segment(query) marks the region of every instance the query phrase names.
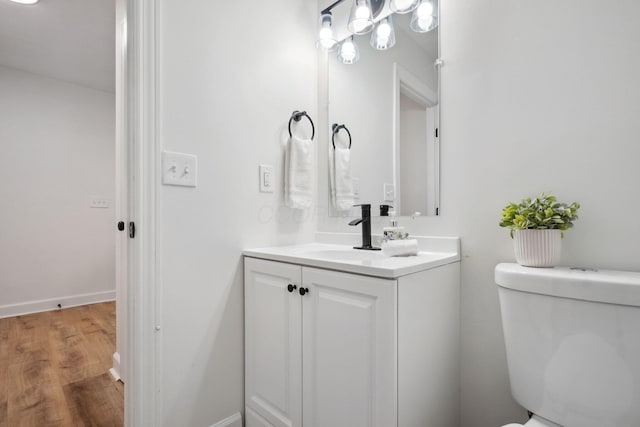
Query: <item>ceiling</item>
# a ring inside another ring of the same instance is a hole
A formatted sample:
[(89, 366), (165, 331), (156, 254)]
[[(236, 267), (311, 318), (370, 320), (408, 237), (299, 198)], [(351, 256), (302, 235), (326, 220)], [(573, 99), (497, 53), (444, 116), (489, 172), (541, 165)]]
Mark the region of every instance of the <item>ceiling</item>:
[(96, 89), (111, 92), (115, 92), (115, 0), (42, 0), (34, 5), (20, 5), (7, 0), (0, 0), (0, 66), (10, 67)]

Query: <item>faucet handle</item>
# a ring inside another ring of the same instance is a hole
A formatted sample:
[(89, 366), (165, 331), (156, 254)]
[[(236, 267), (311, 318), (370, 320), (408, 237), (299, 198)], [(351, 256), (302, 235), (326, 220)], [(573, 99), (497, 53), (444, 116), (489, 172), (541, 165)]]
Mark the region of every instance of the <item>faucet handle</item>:
[(383, 204), (379, 206), (380, 210), (380, 216), (389, 216), (389, 210), (393, 208), (394, 207), (388, 204)]

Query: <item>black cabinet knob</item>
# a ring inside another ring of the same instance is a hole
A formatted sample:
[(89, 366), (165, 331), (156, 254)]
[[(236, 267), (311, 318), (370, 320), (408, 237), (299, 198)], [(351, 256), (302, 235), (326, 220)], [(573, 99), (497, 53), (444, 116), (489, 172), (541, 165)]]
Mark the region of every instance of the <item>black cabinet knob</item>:
[(299, 290), (300, 295), (304, 296), (307, 293), (309, 293), (309, 289), (308, 288), (304, 288), (302, 286)]
[(119, 221), (117, 224), (117, 228), (119, 231), (123, 231), (125, 227), (125, 223), (123, 221)]
[(296, 288), (297, 290), (297, 286), (293, 284), (289, 284), (287, 287), (287, 289), (290, 293), (294, 291)]

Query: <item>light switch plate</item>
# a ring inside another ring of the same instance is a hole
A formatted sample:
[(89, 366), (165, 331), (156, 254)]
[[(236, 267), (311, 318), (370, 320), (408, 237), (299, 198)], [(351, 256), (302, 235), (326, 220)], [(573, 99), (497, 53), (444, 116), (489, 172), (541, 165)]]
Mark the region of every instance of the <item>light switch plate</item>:
[(259, 184), (260, 192), (267, 193), (272, 193), (274, 190), (274, 169), (272, 165), (259, 165)]
[(166, 151), (162, 151), (162, 183), (166, 185), (197, 187), (197, 158), (195, 155)]
[(395, 201), (395, 188), (394, 184), (388, 183), (384, 183), (383, 190), (383, 200), (386, 202), (391, 202)]

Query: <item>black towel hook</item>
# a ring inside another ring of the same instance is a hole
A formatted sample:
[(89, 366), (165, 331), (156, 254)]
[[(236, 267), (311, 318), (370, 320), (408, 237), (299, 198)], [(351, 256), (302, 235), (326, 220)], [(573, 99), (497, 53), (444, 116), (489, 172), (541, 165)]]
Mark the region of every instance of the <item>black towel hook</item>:
[(347, 133), (349, 137), (349, 147), (347, 148), (351, 149), (352, 139), (350, 132), (347, 127), (344, 124), (340, 125), (336, 124), (338, 123), (334, 123), (332, 126), (332, 142), (334, 150), (335, 150), (335, 137), (338, 132), (342, 129), (344, 129)]
[(311, 139), (312, 141), (315, 135), (315, 127), (313, 122), (309, 115), (308, 115), (306, 111), (297, 111), (297, 110), (293, 112), (288, 125), (288, 129), (290, 137), (292, 137), (292, 132), (291, 127), (292, 121), (294, 121), (298, 122), (302, 119), (303, 115), (305, 118), (306, 116), (309, 121), (311, 125), (312, 129), (312, 134)]

